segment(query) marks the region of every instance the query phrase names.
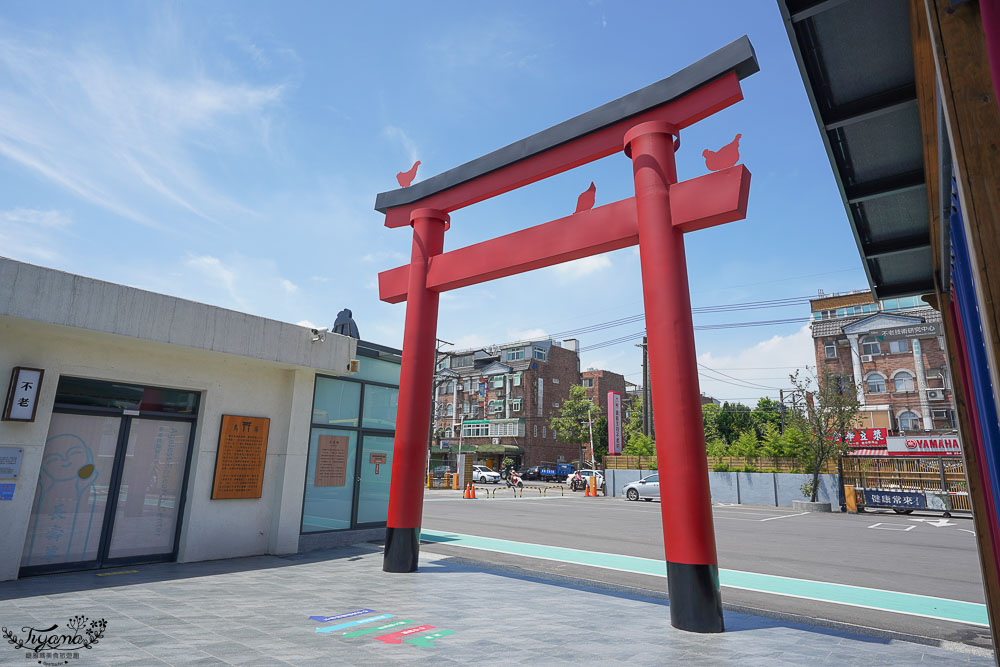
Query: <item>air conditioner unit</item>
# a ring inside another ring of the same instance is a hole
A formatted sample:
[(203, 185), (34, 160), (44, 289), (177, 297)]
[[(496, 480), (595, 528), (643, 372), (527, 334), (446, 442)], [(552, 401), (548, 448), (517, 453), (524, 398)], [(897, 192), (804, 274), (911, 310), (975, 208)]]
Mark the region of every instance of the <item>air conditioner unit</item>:
[(944, 391), (937, 389), (939, 390), (927, 390), (927, 396), (928, 400), (936, 401), (940, 401), (945, 400)]
[(949, 419), (949, 410), (938, 409), (934, 409), (932, 412), (932, 419)]
[(861, 358), (862, 362), (872, 362), (873, 360), (873, 355), (862, 355)]

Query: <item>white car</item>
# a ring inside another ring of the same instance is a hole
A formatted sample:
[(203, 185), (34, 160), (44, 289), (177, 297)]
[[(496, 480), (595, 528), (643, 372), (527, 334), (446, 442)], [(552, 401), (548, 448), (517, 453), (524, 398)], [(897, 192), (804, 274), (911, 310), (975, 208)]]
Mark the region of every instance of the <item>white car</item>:
[[(589, 484), (589, 477), (596, 476), (596, 487), (603, 490), (605, 487), (605, 481), (601, 472), (594, 470), (580, 470), (579, 473), (584, 479)], [(567, 477), (566, 482), (574, 490), (577, 490), (571, 485), (576, 475), (576, 471)]]
[(623, 490), (627, 499), (631, 501), (636, 501), (640, 499), (647, 501), (651, 501), (655, 498), (660, 498), (658, 474), (653, 474), (634, 482), (627, 484)]
[(482, 465), (474, 465), (472, 476), (473, 482), (484, 483), (493, 483), (498, 484), (501, 480), (501, 475), (490, 468)]

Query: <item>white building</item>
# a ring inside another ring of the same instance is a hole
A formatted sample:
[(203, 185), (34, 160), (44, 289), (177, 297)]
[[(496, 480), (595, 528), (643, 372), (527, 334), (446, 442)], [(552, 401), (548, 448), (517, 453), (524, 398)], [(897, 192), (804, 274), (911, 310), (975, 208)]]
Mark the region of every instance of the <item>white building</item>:
[[(382, 535), (391, 469), (399, 359), (393, 350), (332, 333), (315, 337), (307, 328), (0, 258), (0, 374), (13, 380), (2, 400), (16, 412), (34, 411), (34, 420), (0, 422), (0, 580), (32, 574), (166, 560), (191, 561), (263, 554), (283, 554)], [(259, 445), (220, 433), (226, 415), (248, 430), (266, 426), (266, 456)], [(11, 372), (18, 368), (43, 370), (40, 382), (26, 394)], [(223, 499), (212, 489), (217, 476), (244, 497)], [(233, 453), (216, 472), (220, 440)], [(351, 359), (359, 359), (360, 372), (348, 374)]]

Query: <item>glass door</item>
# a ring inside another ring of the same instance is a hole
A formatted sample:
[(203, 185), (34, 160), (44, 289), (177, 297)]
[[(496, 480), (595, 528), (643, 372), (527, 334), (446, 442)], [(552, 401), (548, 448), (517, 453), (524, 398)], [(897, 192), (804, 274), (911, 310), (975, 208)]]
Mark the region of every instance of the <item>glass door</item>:
[(68, 564), (96, 565), (105, 531), (105, 520), (121, 428), (122, 417), (54, 413), (51, 419), (22, 558), (21, 566), (48, 569), (73, 569)]
[(358, 496), (355, 521), (355, 525), (372, 524), (384, 524), (387, 519), (387, 513), (393, 457), (393, 437), (364, 434), (359, 458), (358, 485)]
[(154, 555), (168, 556), (173, 554), (182, 496), (184, 476), (193, 423), (186, 421), (139, 418), (130, 418), (126, 449), (119, 480), (107, 560), (140, 558), (145, 560)]

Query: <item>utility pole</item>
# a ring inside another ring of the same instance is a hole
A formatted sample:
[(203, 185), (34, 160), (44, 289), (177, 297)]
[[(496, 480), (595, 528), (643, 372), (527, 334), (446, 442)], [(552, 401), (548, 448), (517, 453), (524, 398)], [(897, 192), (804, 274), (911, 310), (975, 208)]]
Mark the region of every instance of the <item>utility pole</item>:
[(642, 433), (647, 436), (650, 436), (652, 430), (651, 426), (652, 422), (651, 415), (648, 363), (647, 340), (646, 336), (644, 336), (641, 344), (637, 346), (642, 348), (642, 363), (643, 369), (642, 392), (642, 409), (643, 413), (642, 422)]
[(785, 427), (784, 416), (785, 407), (784, 400), (784, 390), (779, 388), (779, 393), (780, 403), (779, 408), (780, 418), (780, 422), (779, 433), (782, 434), (784, 433), (784, 425)]
[(427, 466), (429, 471), (430, 455), (431, 449), (433, 442), (433, 435), (436, 427), (437, 409), (438, 404), (437, 397), (437, 390), (440, 383), (439, 380), (437, 365), (442, 357), (440, 350), (442, 345), (454, 345), (452, 343), (436, 338), (435, 361), (434, 371), (432, 375), (431, 398), (431, 412), (429, 424), (427, 447)]

